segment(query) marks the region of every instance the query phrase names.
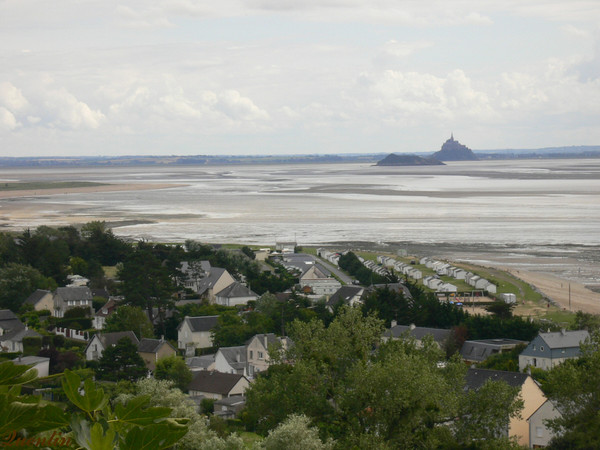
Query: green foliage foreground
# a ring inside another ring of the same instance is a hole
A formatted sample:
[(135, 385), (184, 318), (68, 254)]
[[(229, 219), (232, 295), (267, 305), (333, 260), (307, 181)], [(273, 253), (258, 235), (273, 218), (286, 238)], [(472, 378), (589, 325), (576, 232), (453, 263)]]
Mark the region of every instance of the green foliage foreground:
[(36, 371), (28, 371), (29, 366), (18, 366), (10, 362), (0, 363), (0, 435), (11, 440), (10, 444), (23, 447), (44, 446), (49, 444), (93, 450), (114, 449), (162, 449), (171, 447), (187, 433), (186, 419), (178, 420), (169, 417), (171, 409), (163, 407), (148, 407), (150, 396), (136, 396), (125, 404), (116, 404), (114, 409), (110, 407), (108, 396), (89, 379), (82, 384), (81, 378), (76, 373), (66, 370), (62, 379), (62, 387), (69, 402), (66, 411), (56, 405), (42, 402), (39, 397), (21, 395), (21, 385), (28, 383), (37, 377)]

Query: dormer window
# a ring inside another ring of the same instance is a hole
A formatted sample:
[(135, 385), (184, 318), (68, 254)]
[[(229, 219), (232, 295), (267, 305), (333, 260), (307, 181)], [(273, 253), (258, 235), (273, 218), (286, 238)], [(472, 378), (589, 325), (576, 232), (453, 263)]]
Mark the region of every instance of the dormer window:
[(543, 352), (544, 351), (544, 347), (542, 346), (540, 346), (540, 351)]

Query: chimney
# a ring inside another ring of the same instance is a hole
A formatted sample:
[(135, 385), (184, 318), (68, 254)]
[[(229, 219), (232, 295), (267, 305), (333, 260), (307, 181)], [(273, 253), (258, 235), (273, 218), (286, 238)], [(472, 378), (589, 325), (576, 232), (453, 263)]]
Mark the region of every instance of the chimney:
[(268, 340), (266, 332), (263, 336), (264, 336), (264, 345), (265, 349), (268, 349)]
[(565, 328), (561, 328), (561, 335), (565, 336), (566, 334), (566, 330)]
[(397, 322), (396, 320), (392, 320), (391, 323), (391, 328), (393, 328), (397, 326)]
[(411, 329), (409, 330), (414, 330), (416, 328), (415, 324), (410, 324), (409, 328)]
[(160, 342), (164, 342), (164, 335), (161, 335)]

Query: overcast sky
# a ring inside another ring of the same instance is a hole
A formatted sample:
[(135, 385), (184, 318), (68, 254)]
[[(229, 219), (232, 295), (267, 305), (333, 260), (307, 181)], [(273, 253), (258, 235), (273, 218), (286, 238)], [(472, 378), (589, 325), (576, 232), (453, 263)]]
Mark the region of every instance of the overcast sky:
[(269, 154), (437, 151), (450, 134), (472, 149), (526, 148), (571, 145), (600, 145), (600, 0), (191, 0), (137, 1), (91, 0), (0, 0), (0, 156), (162, 154)]

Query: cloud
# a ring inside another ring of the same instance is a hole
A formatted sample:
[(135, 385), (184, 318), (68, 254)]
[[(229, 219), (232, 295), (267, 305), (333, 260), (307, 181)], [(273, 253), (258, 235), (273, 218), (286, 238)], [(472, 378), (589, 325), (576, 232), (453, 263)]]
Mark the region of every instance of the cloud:
[(9, 111), (5, 108), (0, 106), (0, 129), (6, 130), (10, 131), (16, 129), (19, 125), (14, 115)]
[(99, 127), (105, 118), (104, 114), (98, 110), (93, 110), (85, 103), (77, 99), (73, 94), (69, 93), (66, 89), (62, 88), (46, 92), (44, 101), (45, 111), (50, 114), (48, 122), (52, 126), (56, 126), (60, 128), (68, 128), (72, 129), (83, 128), (95, 129)]
[(18, 111), (22, 110), (28, 106), (28, 103), (21, 91), (9, 82), (0, 82), (0, 104), (9, 109), (13, 111)]

